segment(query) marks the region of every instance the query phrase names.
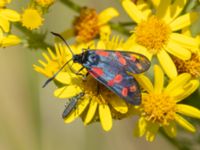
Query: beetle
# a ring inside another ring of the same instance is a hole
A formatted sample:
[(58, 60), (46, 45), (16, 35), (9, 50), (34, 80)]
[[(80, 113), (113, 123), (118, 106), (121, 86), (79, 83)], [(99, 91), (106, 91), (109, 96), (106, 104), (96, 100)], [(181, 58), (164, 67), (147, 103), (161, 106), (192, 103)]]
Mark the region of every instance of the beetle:
[(67, 100), (69, 100), (69, 104), (64, 106), (66, 107), (65, 108), (63, 112), (62, 117), (63, 119), (69, 115), (75, 107), (80, 99), (84, 96), (84, 93), (82, 92), (73, 97), (69, 99)]

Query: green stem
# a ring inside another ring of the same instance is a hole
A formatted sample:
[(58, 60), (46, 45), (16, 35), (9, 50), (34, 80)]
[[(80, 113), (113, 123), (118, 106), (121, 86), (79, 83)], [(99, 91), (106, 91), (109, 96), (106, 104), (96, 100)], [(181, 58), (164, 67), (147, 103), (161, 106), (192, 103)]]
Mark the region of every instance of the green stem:
[(29, 48), (34, 49), (43, 49), (43, 50), (47, 48), (47, 47), (53, 49), (53, 46), (45, 41), (46, 37), (46, 33), (42, 33), (31, 31), (22, 26), (20, 25), (22, 24), (17, 23), (15, 24), (14, 24), (17, 29), (18, 29), (25, 35), (26, 39), (25, 39), (27, 43)]
[(133, 28), (136, 24), (137, 23), (131, 22), (119, 22), (119, 25), (122, 26), (133, 26)]
[(182, 143), (183, 142), (180, 142), (176, 139), (170, 138), (162, 129), (161, 132), (160, 132), (162, 136), (166, 139), (173, 145), (178, 149), (183, 150), (189, 150), (190, 149), (187, 145)]
[(73, 2), (74, 1), (68, 0), (60, 0), (60, 2), (66, 5), (72, 9), (73, 10), (77, 12), (81, 12), (80, 11), (82, 7)]
[(109, 24), (112, 29), (127, 36), (130, 36), (131, 35), (129, 30), (128, 30), (125, 28), (119, 23), (114, 23), (110, 22)]

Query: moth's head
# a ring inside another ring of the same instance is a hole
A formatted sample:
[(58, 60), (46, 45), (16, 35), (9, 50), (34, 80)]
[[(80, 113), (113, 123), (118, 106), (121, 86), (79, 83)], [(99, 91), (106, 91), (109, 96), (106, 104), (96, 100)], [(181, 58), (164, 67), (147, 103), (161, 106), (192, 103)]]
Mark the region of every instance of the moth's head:
[(82, 63), (82, 59), (83, 55), (81, 54), (75, 54), (73, 57), (73, 61), (76, 63)]

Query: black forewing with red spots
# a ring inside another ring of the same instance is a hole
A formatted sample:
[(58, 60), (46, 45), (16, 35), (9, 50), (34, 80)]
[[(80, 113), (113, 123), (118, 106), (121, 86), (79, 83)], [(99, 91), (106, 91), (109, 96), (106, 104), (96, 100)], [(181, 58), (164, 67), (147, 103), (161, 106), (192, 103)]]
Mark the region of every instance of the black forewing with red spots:
[(150, 63), (148, 59), (144, 56), (136, 53), (120, 51), (98, 50), (88, 50), (86, 55), (82, 64), (94, 78), (103, 84), (112, 91), (123, 99), (130, 103), (134, 105), (139, 105), (141, 102), (141, 93), (139, 85), (132, 75), (131, 76), (128, 72), (132, 73), (137, 74), (141, 73), (145, 71), (150, 67)]

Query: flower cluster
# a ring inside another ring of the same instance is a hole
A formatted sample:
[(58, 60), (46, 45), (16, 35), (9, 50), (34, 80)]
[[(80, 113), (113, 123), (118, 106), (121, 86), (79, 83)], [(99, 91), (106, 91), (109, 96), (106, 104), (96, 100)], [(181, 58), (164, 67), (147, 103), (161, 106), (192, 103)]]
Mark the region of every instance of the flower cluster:
[[(62, 2), (79, 12), (79, 16), (75, 16), (72, 21), (72, 27), (59, 34), (65, 39), (74, 38), (74, 43), (70, 44), (70, 50), (68, 45), (64, 45), (56, 38), (55, 49), (47, 48), (47, 52), (42, 53), (45, 61), (39, 59), (39, 65), (33, 65), (34, 69), (48, 78), (50, 78), (55, 75), (54, 82), (57, 88), (54, 92), (55, 97), (69, 101), (81, 93), (85, 93), (81, 98), (77, 100), (77, 104), (67, 116), (64, 116), (64, 122), (69, 123), (80, 117), (85, 125), (95, 122), (99, 122), (105, 131), (111, 130), (113, 124), (113, 120), (117, 120), (129, 117), (138, 116), (138, 120), (134, 126), (134, 135), (140, 137), (145, 136), (147, 141), (153, 141), (161, 127), (169, 137), (176, 137), (177, 125), (179, 125), (191, 132), (196, 132), (195, 126), (184, 118), (183, 115), (195, 118), (200, 119), (200, 110), (193, 106), (185, 103), (190, 95), (192, 95), (199, 88), (200, 66), (200, 39), (198, 35), (196, 37), (192, 36), (191, 27), (198, 18), (198, 14), (193, 8), (189, 11), (185, 9), (189, 2), (188, 0), (139, 0), (135, 1), (129, 0), (121, 0), (121, 6), (130, 18), (130, 22), (126, 23), (120, 22), (119, 23), (111, 22), (121, 14), (115, 7), (109, 7), (98, 13), (94, 8), (75, 6), (72, 1), (66, 2)], [(137, 53), (146, 56), (151, 62), (151, 67), (147, 72), (140, 74), (131, 74), (140, 86), (141, 94), (141, 103), (138, 107), (128, 103), (90, 75), (85, 78), (82, 77), (89, 73), (86, 67), (82, 69), (82, 65), (69, 60), (73, 58), (71, 51), (75, 54), (80, 54), (87, 48), (93, 50), (100, 49), (118, 51), (118, 50), (133, 53)], [(21, 15), (15, 11), (6, 8), (6, 4), (11, 0), (5, 0), (0, 3), (0, 46), (5, 47), (11, 45), (18, 44), (21, 40), (17, 36), (10, 34), (10, 23), (17, 22), (29, 30), (38, 29), (44, 22), (43, 16), (54, 2), (54, 0), (35, 0), (31, 1), (27, 8), (23, 10)], [(118, 36), (113, 30), (118, 31), (127, 36), (126, 38), (120, 34)], [(196, 101), (199, 99), (192, 99)]]
[[(54, 0), (38, 0), (30, 1), (27, 8), (24, 8), (24, 9), (21, 13), (11, 9), (8, 9), (7, 6), (10, 2), (11, 4), (11, 0), (1, 0), (0, 3), (0, 47), (6, 47), (19, 44), (23, 42), (25, 39), (22, 37), (17, 36), (11, 33), (14, 32), (10, 29), (14, 26), (20, 28), (21, 30), (23, 26), (29, 30), (39, 29), (39, 28), (43, 23), (44, 20), (42, 16), (43, 15), (46, 13), (49, 8), (49, 6), (53, 4), (54, 2)], [(24, 28), (22, 31), (22, 32), (26, 32)]]

